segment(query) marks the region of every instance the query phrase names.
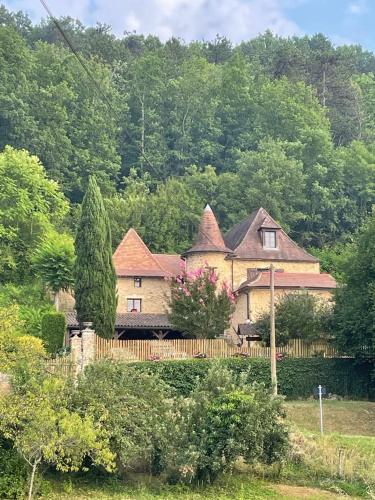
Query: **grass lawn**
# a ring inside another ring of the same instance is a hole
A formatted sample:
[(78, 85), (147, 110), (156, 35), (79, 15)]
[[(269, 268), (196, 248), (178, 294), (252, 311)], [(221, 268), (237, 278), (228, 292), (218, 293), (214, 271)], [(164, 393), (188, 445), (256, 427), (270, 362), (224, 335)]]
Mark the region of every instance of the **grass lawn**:
[[(214, 485), (198, 488), (176, 485), (167, 485), (154, 478), (144, 475), (135, 474), (124, 480), (117, 480), (113, 478), (80, 478), (64, 475), (59, 479), (55, 477), (50, 479), (45, 495), (41, 498), (52, 500), (87, 500), (140, 500), (157, 499), (170, 500), (233, 499), (237, 500), (278, 499), (308, 499), (313, 500), (343, 498), (375, 498), (375, 403), (346, 401), (324, 401), (325, 435), (321, 438), (319, 424), (319, 403), (313, 400), (286, 402), (285, 404), (292, 429), (293, 449), (301, 454), (301, 461), (290, 461), (282, 470), (281, 475), (276, 474), (275, 468), (243, 466), (240, 471), (230, 476), (225, 476)], [(339, 469), (339, 454), (343, 455), (342, 473), (340, 478)]]
[(246, 474), (236, 474), (223, 478), (214, 485), (200, 488), (193, 488), (174, 485), (164, 485), (155, 480), (150, 481), (147, 477), (137, 484), (136, 480), (122, 481), (100, 481), (96, 484), (92, 482), (86, 482), (82, 480), (71, 483), (67, 481), (53, 482), (53, 491), (42, 498), (47, 500), (66, 500), (74, 498), (74, 500), (85, 500), (89, 499), (102, 500), (145, 500), (154, 499), (173, 500), (177, 498), (183, 500), (192, 500), (215, 499), (219, 500), (230, 499), (241, 500), (282, 499), (282, 500), (303, 498), (312, 500), (336, 498), (343, 498), (338, 494), (316, 488), (283, 484), (273, 484), (259, 479), (251, 478)]
[[(375, 402), (349, 401), (323, 400), (323, 415), (324, 429), (325, 433), (337, 433), (354, 436), (371, 436), (375, 437)], [(299, 429), (319, 433), (320, 431), (320, 421), (319, 402), (315, 400), (299, 401), (286, 402), (285, 404), (289, 418)]]

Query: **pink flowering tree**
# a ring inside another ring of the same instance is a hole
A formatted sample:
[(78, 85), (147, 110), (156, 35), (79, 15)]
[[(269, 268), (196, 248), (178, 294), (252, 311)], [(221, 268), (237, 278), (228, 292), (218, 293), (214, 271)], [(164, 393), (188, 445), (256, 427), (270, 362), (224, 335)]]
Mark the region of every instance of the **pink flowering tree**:
[(171, 296), (169, 304), (170, 310), (169, 319), (176, 329), (181, 331), (196, 338), (214, 338), (224, 333), (224, 330), (228, 328), (230, 323), (230, 317), (234, 310), (235, 297), (229, 285), (225, 281), (220, 287), (218, 283), (218, 277), (215, 271), (207, 267), (203, 267), (191, 272), (182, 271), (172, 282), (171, 289)]

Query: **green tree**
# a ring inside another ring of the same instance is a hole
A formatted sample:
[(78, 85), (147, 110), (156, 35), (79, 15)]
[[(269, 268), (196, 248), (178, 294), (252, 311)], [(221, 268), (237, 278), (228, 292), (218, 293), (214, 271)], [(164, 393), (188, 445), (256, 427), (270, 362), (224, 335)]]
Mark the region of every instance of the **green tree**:
[(61, 234), (54, 232), (50, 232), (47, 236), (41, 243), (36, 250), (32, 258), (33, 267), (41, 279), (42, 283), (53, 293), (55, 306), (57, 311), (59, 310), (59, 291), (67, 291), (71, 289), (73, 285), (74, 247), (72, 238), (66, 234)]
[(40, 384), (33, 385), (25, 391), (12, 393), (0, 397), (0, 430), (5, 437), (13, 442), (14, 447), (30, 468), (28, 499), (32, 498), (36, 474), (42, 462), (52, 464), (60, 471), (77, 471), (81, 469), (84, 458), (88, 456), (96, 463), (101, 465), (110, 471), (114, 469), (114, 455), (109, 449), (106, 435), (99, 423), (94, 424), (92, 417), (88, 414), (81, 416), (77, 413), (69, 409), (69, 399), (65, 383), (55, 378), (47, 378)]
[[(308, 343), (322, 338), (326, 338), (329, 334), (328, 322), (330, 318), (331, 308), (324, 300), (314, 295), (307, 292), (299, 292), (286, 294), (279, 298), (275, 306), (276, 342), (278, 346), (286, 345), (290, 339), (301, 339)], [(270, 315), (267, 311), (255, 323), (255, 328), (261, 335), (262, 341), (269, 344), (270, 334)]]
[(336, 343), (343, 352), (359, 356), (369, 356), (374, 358), (375, 348), (375, 212), (360, 231), (355, 243), (352, 254), (348, 260), (344, 280), (344, 286), (337, 290), (336, 299), (332, 323), (333, 331), (336, 337)]
[(0, 271), (3, 280), (18, 279), (26, 276), (29, 272), (31, 257), (39, 242), (52, 228), (54, 224), (60, 223), (68, 208), (68, 204), (58, 187), (57, 183), (48, 179), (44, 170), (37, 157), (30, 155), (26, 150), (18, 151), (9, 146), (0, 154), (0, 175), (1, 179), (0, 192)]
[(91, 177), (82, 205), (82, 210), (75, 242), (76, 259), (74, 267), (74, 279), (75, 305), (80, 326), (83, 322), (92, 321), (95, 330), (99, 336), (111, 338), (114, 333), (117, 303), (116, 287), (117, 279), (112, 260), (112, 248), (110, 226), (99, 188), (94, 177)]
[(230, 317), (234, 309), (234, 303), (235, 301), (233, 293), (227, 284), (224, 281), (220, 290), (218, 286), (218, 277), (215, 271), (208, 268), (199, 268), (194, 271), (182, 273), (172, 281), (171, 288), (171, 296), (169, 304), (170, 311), (169, 316), (171, 322), (176, 329), (197, 338), (214, 338), (223, 334), (228, 327), (229, 329)]

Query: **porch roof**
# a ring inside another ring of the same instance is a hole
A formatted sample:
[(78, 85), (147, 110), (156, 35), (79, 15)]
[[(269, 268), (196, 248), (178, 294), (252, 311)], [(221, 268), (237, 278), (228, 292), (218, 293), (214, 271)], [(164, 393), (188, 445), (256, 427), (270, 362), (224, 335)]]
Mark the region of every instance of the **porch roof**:
[[(116, 316), (115, 328), (118, 329), (173, 329), (173, 326), (170, 322), (167, 314), (132, 313), (118, 313)], [(79, 326), (75, 312), (67, 312), (66, 317), (67, 327), (70, 329), (79, 328)]]

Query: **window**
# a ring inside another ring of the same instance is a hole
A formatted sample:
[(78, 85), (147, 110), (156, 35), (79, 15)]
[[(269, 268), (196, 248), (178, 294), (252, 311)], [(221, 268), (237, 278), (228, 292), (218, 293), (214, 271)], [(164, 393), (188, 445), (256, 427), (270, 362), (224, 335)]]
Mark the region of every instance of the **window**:
[(127, 311), (130, 312), (141, 312), (141, 299), (137, 299), (129, 298), (127, 300)]
[(272, 249), (277, 247), (276, 242), (276, 231), (264, 231), (263, 238), (263, 244), (265, 248)]
[(137, 288), (141, 288), (142, 284), (142, 278), (138, 277), (135, 277), (134, 280), (134, 287)]

